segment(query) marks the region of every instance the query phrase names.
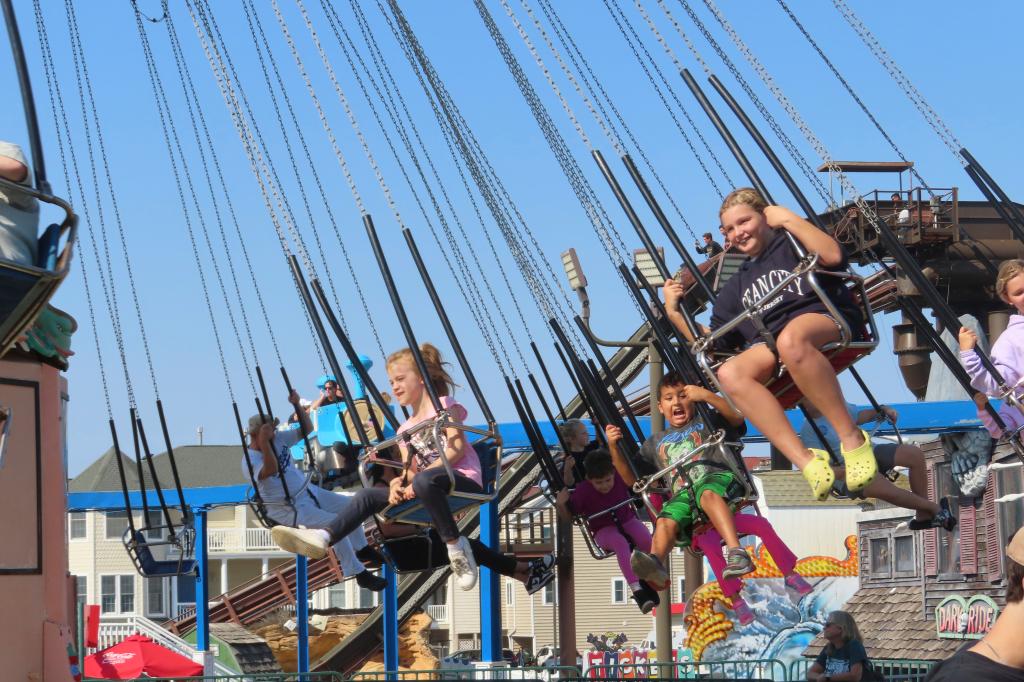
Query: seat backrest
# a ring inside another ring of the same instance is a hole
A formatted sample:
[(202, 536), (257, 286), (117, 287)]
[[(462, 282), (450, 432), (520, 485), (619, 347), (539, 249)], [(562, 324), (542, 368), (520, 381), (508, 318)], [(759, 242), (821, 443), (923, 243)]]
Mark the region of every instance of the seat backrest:
[(37, 244), (37, 259), (36, 266), (48, 270), (55, 270), (59, 254), (60, 227), (56, 224), (50, 224), (39, 238)]
[(496, 479), (496, 468), (501, 464), (496, 461), (497, 455), (497, 448), (491, 440), (482, 440), (474, 444), (473, 447), (476, 452), (481, 465), (481, 472), (485, 492), (489, 493), (493, 492)]

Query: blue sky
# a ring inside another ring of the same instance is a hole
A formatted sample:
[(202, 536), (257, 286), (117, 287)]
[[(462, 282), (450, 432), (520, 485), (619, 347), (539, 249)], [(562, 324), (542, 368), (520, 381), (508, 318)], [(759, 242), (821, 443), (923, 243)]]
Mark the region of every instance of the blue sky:
[[(75, 7), (159, 389), (175, 444), (193, 444), (200, 425), (207, 443), (235, 443), (230, 401), (149, 82), (130, 3), (85, 3)], [(604, 338), (625, 338), (641, 320), (471, 3), (406, 3), (406, 16), (531, 229), (551, 268), (561, 277), (558, 253), (576, 246), (590, 281), (594, 328)], [(953, 1), (885, 3), (859, 1), (852, 5), (944, 120), (1012, 196), (1021, 196), (1019, 111), (1023, 102), (1017, 83), (1022, 60), (1013, 47), (1024, 10), (1017, 2), (992, 2), (970, 7)], [(315, 190), (308, 170), (301, 170), (325, 256), (320, 258), (288, 161), (240, 3), (215, 3), (217, 18), (254, 109), (319, 274), (333, 281), (353, 343), (377, 362), (373, 375), (385, 385), (380, 353), (352, 282), (359, 280), (386, 353), (405, 345), (368, 245), (353, 198), (269, 3), (257, 3), (261, 21), (325, 190), (326, 202)], [(185, 8), (172, 2), (171, 14), (200, 98), (284, 363), (303, 396), (315, 397), (314, 380), (322, 371), (261, 195)], [(697, 233), (714, 228), (719, 198), (703, 175), (600, 1), (558, 3), (562, 19)], [(774, 2), (722, 0), (720, 7), (836, 159), (893, 160), (895, 156)], [(545, 351), (563, 397), (569, 395), (569, 381), (557, 367), (543, 318), (485, 210), (486, 229), (492, 231), (509, 282), (502, 280), (422, 92), (373, 2), (363, 8), (470, 237), (463, 253), (476, 284), (491, 283), (499, 304), (482, 304), (514, 372), (524, 375), (515, 344), (528, 356), (531, 338)], [(69, 470), (74, 475), (110, 445), (97, 357), (79, 269), (87, 267), (93, 288), (100, 346), (122, 439), (127, 443), (126, 390), (88, 234), (101, 235), (92, 186), (85, 193), (92, 221), (83, 225), (74, 271), (53, 302), (79, 320), (69, 378)], [(792, 8), (931, 185), (960, 187), (965, 198), (979, 197), (957, 162), (829, 3), (793, 1)], [(412, 230), (498, 419), (513, 418), (495, 359), (472, 318), (326, 22), (318, 2), (305, 4), (405, 223)], [(419, 339), (447, 345), (400, 235), (400, 229), (350, 126), (294, 2), (280, 0), (282, 12), (367, 209), (373, 215)], [(252, 411), (247, 333), (239, 347), (225, 311), (251, 332), (279, 412), (285, 397), (267, 327), (257, 310), (252, 279), (238, 246), (215, 250), (225, 278), (229, 259), (237, 270), (242, 301), (230, 290), (226, 304), (217, 287), (207, 248), (199, 242), (232, 389), (244, 415)], [(498, 0), (487, 5), (630, 251), (640, 244)], [(197, 191), (184, 197), (200, 241), (199, 206), (215, 244), (219, 236), (164, 23), (145, 22)], [(150, 422), (155, 394), (138, 331), (109, 195), (102, 193), (128, 361), (140, 409)], [(49, 178), (58, 194), (82, 203), (64, 181), (30, 1), (15, 0), (39, 109)], [(64, 9), (57, 3), (43, 3), (43, 12), (80, 164), (87, 156)], [(734, 181), (747, 184), (631, 3), (623, 9)], [(818, 159), (700, 2), (693, 6), (789, 135), (815, 167)], [(907, 400), (887, 331), (877, 352), (862, 367), (882, 401)], [(588, 136), (610, 161), (624, 187), (630, 183), (613, 150), (540, 41), (538, 46)], [(666, 3), (710, 65), (768, 136), (768, 128), (676, 1)], [(0, 138), (25, 144), (25, 124), (16, 93), (0, 112)], [(700, 69), (654, 1), (646, 7), (686, 66), (703, 81)], [(747, 149), (781, 202), (793, 204), (763, 162)], [(3, 54), (0, 88), (17, 93), (8, 54)], [(349, 271), (328, 218), (329, 205), (354, 266)], [(886, 177), (856, 177), (860, 190), (892, 186)], [(508, 0), (536, 42), (537, 35), (519, 0)], [(658, 243), (666, 243), (646, 210), (639, 213)], [(348, 3), (337, 4), (346, 27), (356, 30)], [(144, 14), (160, 17), (159, 2), (139, 0)], [(675, 220), (684, 243), (693, 237)], [(638, 210), (643, 200), (627, 186)], [(849, 398), (864, 401), (854, 387)]]

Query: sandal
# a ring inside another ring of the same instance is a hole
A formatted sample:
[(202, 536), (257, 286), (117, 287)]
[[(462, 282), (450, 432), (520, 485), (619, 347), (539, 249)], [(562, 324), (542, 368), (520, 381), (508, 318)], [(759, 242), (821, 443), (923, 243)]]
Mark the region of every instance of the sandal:
[(853, 492), (861, 490), (873, 481), (878, 471), (877, 461), (875, 457), (870, 439), (866, 433), (861, 431), (864, 441), (862, 445), (851, 451), (841, 450), (845, 465), (846, 481), (848, 489)]
[(802, 473), (812, 490), (813, 495), (817, 501), (823, 501), (828, 498), (835, 480), (835, 474), (828, 461), (828, 455), (824, 451), (816, 449), (808, 449), (815, 457), (803, 468)]

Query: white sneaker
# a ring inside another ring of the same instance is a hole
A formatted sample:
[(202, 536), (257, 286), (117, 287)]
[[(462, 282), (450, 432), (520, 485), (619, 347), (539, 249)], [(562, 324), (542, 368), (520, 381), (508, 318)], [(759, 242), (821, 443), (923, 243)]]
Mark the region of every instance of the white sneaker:
[(282, 549), (291, 553), (300, 554), (312, 559), (320, 559), (326, 555), (328, 548), (328, 544), (322, 532), (316, 529), (296, 528), (282, 525), (278, 525), (271, 528), (272, 539)]
[(455, 544), (446, 544), (451, 568), (459, 588), (465, 591), (473, 589), (477, 582), (477, 567), (468, 540), (461, 536)]

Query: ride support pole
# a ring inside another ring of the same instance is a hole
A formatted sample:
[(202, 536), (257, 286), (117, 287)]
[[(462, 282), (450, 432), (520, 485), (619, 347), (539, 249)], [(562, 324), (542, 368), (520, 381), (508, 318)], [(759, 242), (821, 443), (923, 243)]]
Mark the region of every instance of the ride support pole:
[(196, 534), (194, 548), (194, 556), (197, 568), (195, 592), (196, 602), (196, 649), (203, 656), (204, 672), (209, 648), (209, 602), (210, 598), (208, 577), (207, 512), (205, 508), (194, 509), (194, 526)]
[[(659, 592), (660, 605), (656, 611), (655, 624), (656, 657), (658, 663), (672, 663), (671, 582), (671, 561), (666, 567), (669, 575), (669, 587), (665, 590)], [(658, 407), (658, 386), (661, 380), (663, 369), (663, 362), (656, 343), (653, 338), (648, 341), (648, 360), (650, 391), (651, 434), (664, 430), (664, 418)]]
[[(501, 576), (495, 570), (481, 566), (479, 570), (479, 592), (481, 647), (482, 660), (493, 665), (502, 663), (502, 640), (501, 595)], [(488, 547), (496, 550), (500, 549), (500, 541), (498, 515), (498, 504), (496, 500), (481, 505), (479, 513), (480, 541)]]
[(555, 518), (555, 548), (557, 560), (556, 607), (558, 616), (557, 639), (559, 650), (559, 665), (564, 666), (576, 666), (576, 618), (573, 544), (574, 534), (574, 526), (571, 521), (561, 519), (556, 513)]
[(397, 574), (390, 563), (385, 563), (383, 567), (383, 574), (386, 584), (383, 594), (383, 643), (385, 675), (388, 682), (397, 682), (399, 665), (398, 606)]
[(298, 642), (297, 647), (297, 673), (304, 673), (309, 672), (310, 661), (309, 656), (309, 643), (308, 584), (308, 558), (302, 555), (296, 555), (296, 618)]

